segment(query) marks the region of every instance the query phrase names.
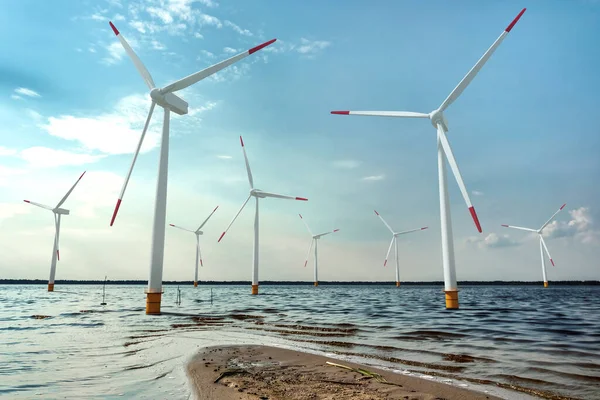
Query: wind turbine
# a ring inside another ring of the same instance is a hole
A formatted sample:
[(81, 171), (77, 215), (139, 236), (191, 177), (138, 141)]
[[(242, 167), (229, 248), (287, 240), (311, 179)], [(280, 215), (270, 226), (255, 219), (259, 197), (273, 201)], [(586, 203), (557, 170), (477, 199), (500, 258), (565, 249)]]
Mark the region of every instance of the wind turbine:
[(54, 291), (55, 276), (57, 260), (60, 261), (59, 244), (59, 240), (61, 217), (63, 215), (69, 215), (70, 211), (61, 207), (84, 175), (86, 171), (84, 171), (75, 183), (63, 197), (55, 207), (53, 207), (38, 203), (28, 200), (24, 200), (24, 202), (34, 205), (53, 212), (55, 223), (55, 234), (54, 243), (51, 261), (50, 275), (48, 283), (48, 291), (50, 292)]
[(275, 42), (276, 38), (271, 40), (198, 72), (176, 81), (162, 88), (157, 88), (150, 74), (144, 65), (111, 21), (109, 23), (112, 29), (150, 90), (150, 96), (152, 100), (149, 112), (129, 170), (114, 210), (110, 225), (113, 225), (148, 127), (154, 108), (157, 104), (164, 109), (164, 113), (155, 207), (150, 269), (147, 292), (146, 314), (160, 314), (162, 286), (166, 213), (168, 166), (170, 113), (172, 111), (179, 115), (188, 114), (188, 103), (174, 93), (190, 86), (212, 75), (230, 65), (250, 55)]
[(398, 111), (332, 111), (331, 114), (393, 117), (408, 118), (428, 118), (437, 131), (437, 145), (441, 227), (442, 245), (442, 257), (444, 273), (446, 309), (459, 309), (457, 283), (455, 269), (454, 250), (446, 175), (446, 159), (447, 159), (470, 213), (479, 232), (483, 232), (479, 220), (468, 194), (446, 135), (448, 124), (444, 112), (460, 95), (466, 88), (524, 13), (525, 7), (510, 24), (467, 74), (438, 108), (429, 113)]
[(317, 234), (313, 234), (308, 225), (300, 213), (299, 215), (304, 223), (308, 231), (312, 237), (310, 245), (307, 253), (305, 262), (304, 267), (308, 266), (307, 265), (311, 250), (314, 243), (314, 286), (317, 287), (318, 285), (318, 240), (322, 237), (335, 232), (339, 231), (339, 229), (333, 229), (335, 230)]
[(200, 244), (199, 237), (204, 234), (201, 230), (203, 226), (207, 223), (210, 218), (218, 208), (220, 206), (217, 206), (206, 219), (198, 228), (198, 229), (194, 231), (189, 229), (177, 226), (171, 223), (170, 226), (189, 232), (194, 233), (196, 237), (196, 251), (195, 270), (194, 287), (198, 287), (198, 271), (199, 263), (202, 267), (203, 265), (200, 249)]
[(542, 231), (566, 205), (566, 202), (554, 214), (537, 230), (529, 228), (520, 227), (502, 224), (503, 227), (511, 228), (526, 231), (537, 233), (539, 235), (540, 251), (542, 268), (543, 280), (544, 287), (548, 287), (548, 282), (547, 278), (545, 261), (544, 254), (544, 249), (546, 253), (553, 266), (556, 266), (549, 252), (545, 242), (543, 238)]
[(405, 231), (398, 232), (394, 232), (394, 231), (390, 226), (376, 210), (374, 210), (375, 213), (381, 220), (390, 231), (392, 234), (392, 239), (389, 246), (384, 263), (384, 268), (387, 264), (389, 254), (393, 244), (395, 248), (396, 270), (396, 287), (400, 287), (399, 266), (399, 257), (397, 237), (401, 235), (428, 229), (428, 227), (424, 227)]
[(254, 197), (256, 201), (254, 228), (253, 266), (252, 275), (252, 282), (251, 295), (258, 295), (258, 270), (259, 248), (259, 199), (264, 199), (269, 197), (274, 198), (307, 201), (309, 200), (306, 198), (289, 196), (263, 191), (254, 187), (253, 178), (242, 137), (240, 135), (240, 141), (243, 153), (250, 186), (250, 192), (248, 197), (243, 204), (226, 229), (221, 235), (217, 241), (220, 242), (250, 199), (252, 197)]

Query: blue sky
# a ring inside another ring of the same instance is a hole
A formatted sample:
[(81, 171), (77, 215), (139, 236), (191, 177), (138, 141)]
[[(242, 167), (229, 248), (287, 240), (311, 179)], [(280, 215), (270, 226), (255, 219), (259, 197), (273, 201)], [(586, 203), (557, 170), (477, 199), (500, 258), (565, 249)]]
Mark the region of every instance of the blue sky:
[[(322, 240), (320, 249), (321, 280), (394, 280), (393, 268), (381, 267), (390, 237), (372, 211), (376, 208), (397, 231), (428, 225), (431, 229), (404, 237), (400, 244), (403, 280), (442, 280), (435, 133), (429, 121), (333, 116), (329, 110), (401, 110), (429, 112), (435, 109), (523, 7), (529, 9), (469, 87), (446, 112), (450, 130), (448, 136), (485, 233), (477, 234), (454, 179), (449, 181), (458, 279), (541, 279), (538, 243), (526, 234), (501, 229), (500, 223), (538, 227), (564, 202), (568, 205), (548, 229), (548, 246), (558, 266), (549, 270), (549, 279), (599, 279), (600, 210), (600, 131), (593, 118), (600, 105), (600, 3), (595, 1), (381, 2), (376, 7), (366, 2), (243, 2), (174, 0), (85, 2), (25, 1), (6, 3), (0, 16), (0, 35), (11, 39), (0, 53), (0, 222), (3, 229), (1, 277), (46, 278), (53, 236), (51, 213), (21, 203), (24, 198), (55, 204), (83, 170), (89, 171), (65, 206), (73, 212), (63, 220), (58, 278), (147, 278), (162, 110), (156, 111), (116, 224), (110, 229), (108, 223), (149, 107), (146, 87), (107, 24), (112, 20), (149, 69), (159, 87), (274, 37), (277, 43), (181, 93), (190, 104), (190, 115), (173, 117), (171, 128), (168, 222), (194, 228), (219, 204), (202, 240), (205, 265), (200, 279), (250, 279), (253, 211), (247, 208), (222, 242), (215, 242), (246, 197), (248, 188), (238, 136), (243, 134), (257, 188), (310, 198), (308, 203), (268, 200), (261, 203), (261, 279), (312, 280), (312, 269), (302, 267), (310, 239), (297, 214), (301, 211), (315, 232), (339, 227), (341, 231)], [(164, 279), (192, 279), (195, 239), (178, 230), (167, 229)]]

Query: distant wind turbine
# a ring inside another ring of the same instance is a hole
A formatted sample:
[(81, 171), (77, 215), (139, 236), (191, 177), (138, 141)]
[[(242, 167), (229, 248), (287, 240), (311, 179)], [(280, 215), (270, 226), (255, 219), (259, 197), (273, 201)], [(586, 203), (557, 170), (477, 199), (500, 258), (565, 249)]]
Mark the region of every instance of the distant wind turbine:
[(306, 267), (308, 262), (313, 245), (314, 245), (314, 287), (318, 286), (318, 240), (322, 237), (332, 233), (338, 232), (340, 229), (333, 229), (335, 230), (317, 234), (313, 234), (308, 225), (300, 213), (299, 215), (304, 223), (308, 231), (312, 237), (310, 245), (305, 260), (304, 267)]
[(149, 280), (147, 289), (146, 314), (160, 314), (165, 233), (167, 192), (169, 141), (170, 111), (180, 115), (188, 114), (188, 103), (173, 93), (184, 89), (206, 78), (275, 42), (277, 39), (273, 39), (205, 69), (178, 80), (162, 88), (156, 88), (152, 77), (144, 65), (111, 21), (109, 23), (112, 29), (150, 90), (150, 96), (152, 100), (148, 115), (130, 167), (114, 210), (110, 224), (113, 225), (122, 201), (129, 180), (151, 119), (154, 108), (157, 104), (164, 109), (164, 113), (155, 206)]
[(467, 74), (438, 108), (429, 113), (398, 111), (331, 111), (332, 114), (392, 117), (407, 118), (428, 118), (437, 131), (438, 170), (442, 245), (442, 257), (444, 273), (446, 309), (459, 309), (457, 282), (455, 268), (454, 251), (449, 202), (446, 175), (446, 159), (454, 175), (478, 231), (482, 232), (480, 222), (470, 199), (451, 148), (446, 135), (448, 124), (444, 112), (460, 95), (466, 88), (521, 17), (526, 9), (524, 8), (510, 24)]
[(55, 223), (55, 234), (54, 243), (51, 261), (50, 275), (48, 283), (48, 291), (50, 292), (54, 291), (54, 287), (56, 268), (57, 260), (60, 260), (59, 245), (59, 240), (61, 217), (63, 215), (69, 215), (70, 211), (61, 207), (84, 175), (86, 171), (84, 171), (75, 183), (64, 196), (55, 207), (45, 205), (24, 199), (24, 202), (40, 207), (53, 212)]
[(257, 295), (259, 282), (258, 276), (259, 244), (259, 199), (269, 197), (274, 198), (307, 201), (308, 199), (300, 197), (289, 196), (263, 191), (254, 187), (253, 178), (242, 137), (240, 135), (240, 141), (243, 153), (250, 186), (250, 192), (248, 197), (243, 204), (226, 229), (221, 235), (217, 241), (220, 242), (246, 205), (252, 196), (256, 201), (254, 228), (253, 266), (252, 275), (252, 284), (251, 295)]
[(548, 287), (548, 283), (546, 271), (546, 267), (544, 253), (544, 249), (546, 253), (553, 266), (556, 266), (549, 252), (543, 237), (542, 231), (566, 205), (565, 203), (553, 214), (538, 230), (534, 229), (514, 226), (502, 224), (503, 228), (504, 227), (537, 233), (539, 237), (541, 261), (542, 266), (543, 282), (544, 287)]
[(428, 227), (424, 227), (400, 232), (395, 232), (390, 226), (376, 210), (374, 210), (375, 213), (381, 220), (390, 231), (392, 234), (392, 239), (389, 246), (384, 263), (384, 268), (387, 264), (389, 254), (393, 244), (395, 248), (396, 270), (396, 286), (399, 287), (400, 285), (399, 262), (399, 255), (398, 248), (397, 237), (401, 235), (428, 229)]
[(199, 236), (204, 234), (201, 230), (206, 223), (207, 223), (210, 218), (219, 207), (218, 205), (200, 226), (195, 231), (172, 224), (170, 226), (189, 232), (194, 233), (196, 237), (196, 251), (195, 270), (194, 287), (198, 287), (198, 270), (199, 264), (203, 267), (203, 263), (200, 250), (200, 245)]

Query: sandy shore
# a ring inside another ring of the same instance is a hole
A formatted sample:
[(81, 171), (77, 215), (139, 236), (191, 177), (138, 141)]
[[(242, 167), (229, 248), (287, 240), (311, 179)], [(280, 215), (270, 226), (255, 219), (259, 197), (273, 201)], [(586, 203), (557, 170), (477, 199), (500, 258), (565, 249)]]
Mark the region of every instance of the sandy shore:
[[(248, 399), (329, 399), (333, 400), (354, 399), (458, 400), (500, 399), (494, 396), (455, 387), (414, 377), (396, 374), (386, 371), (321, 356), (278, 348), (261, 346), (206, 347), (189, 363), (187, 371), (197, 399), (243, 400)], [(352, 368), (352, 370), (326, 363), (333, 363)]]

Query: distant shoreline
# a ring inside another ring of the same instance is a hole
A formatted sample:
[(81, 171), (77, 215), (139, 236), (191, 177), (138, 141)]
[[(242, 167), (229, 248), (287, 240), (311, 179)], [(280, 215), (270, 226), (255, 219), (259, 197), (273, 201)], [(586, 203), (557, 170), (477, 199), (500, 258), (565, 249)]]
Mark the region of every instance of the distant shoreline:
[[(457, 286), (475, 286), (479, 285), (494, 286), (542, 286), (541, 281), (459, 281)], [(396, 282), (388, 281), (319, 281), (319, 285), (327, 286), (387, 286), (394, 285)], [(551, 281), (550, 286), (600, 286), (600, 281), (596, 280), (574, 280), (570, 281)], [(0, 285), (37, 284), (42, 285), (46, 285), (49, 281), (38, 279), (0, 279)], [(250, 281), (198, 281), (199, 286), (223, 285), (238, 286), (245, 286), (250, 285)], [(55, 283), (62, 285), (100, 285), (104, 283), (104, 280), (56, 280)], [(313, 281), (264, 281), (259, 283), (262, 286), (277, 285), (289, 285), (312, 286)], [(443, 286), (443, 281), (408, 281), (406, 282), (401, 282), (401, 286)], [(146, 285), (148, 280), (107, 280), (106, 285)], [(164, 281), (162, 285), (192, 285), (192, 281)]]

